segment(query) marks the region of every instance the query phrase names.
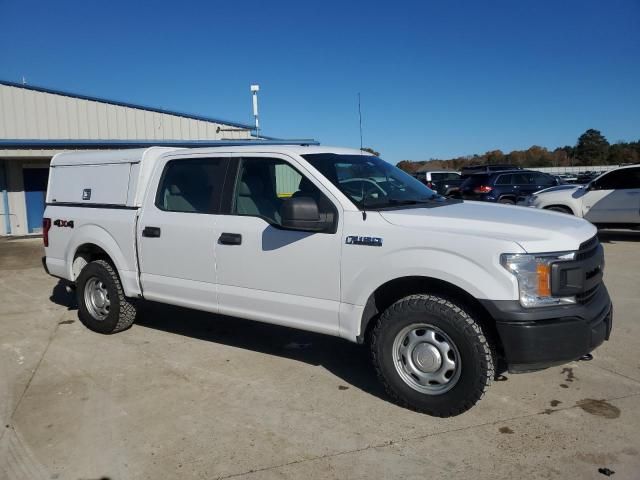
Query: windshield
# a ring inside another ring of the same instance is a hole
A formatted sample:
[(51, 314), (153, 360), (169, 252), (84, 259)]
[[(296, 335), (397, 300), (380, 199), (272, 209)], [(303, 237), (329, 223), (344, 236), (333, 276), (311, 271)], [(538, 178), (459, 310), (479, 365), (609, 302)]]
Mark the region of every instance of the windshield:
[(378, 209), (403, 205), (412, 205), (424, 203), (445, 202), (445, 199), (408, 174), (377, 157), (368, 155), (308, 154), (302, 156), (306, 160), (346, 195), (357, 206), (361, 209)]

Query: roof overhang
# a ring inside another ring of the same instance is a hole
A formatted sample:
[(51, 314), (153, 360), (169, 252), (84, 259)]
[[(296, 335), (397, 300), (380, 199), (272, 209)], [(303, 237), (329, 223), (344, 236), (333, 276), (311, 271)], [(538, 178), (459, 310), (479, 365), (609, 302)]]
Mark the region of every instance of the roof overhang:
[(0, 139), (0, 150), (44, 150), (53, 149), (57, 150), (74, 149), (117, 149), (146, 148), (158, 146), (185, 148), (240, 146), (271, 145), (319, 145), (318, 141), (311, 139), (279, 139), (257, 140), (143, 140), (83, 139), (79, 140), (73, 139), (56, 139), (52, 140), (32, 139)]

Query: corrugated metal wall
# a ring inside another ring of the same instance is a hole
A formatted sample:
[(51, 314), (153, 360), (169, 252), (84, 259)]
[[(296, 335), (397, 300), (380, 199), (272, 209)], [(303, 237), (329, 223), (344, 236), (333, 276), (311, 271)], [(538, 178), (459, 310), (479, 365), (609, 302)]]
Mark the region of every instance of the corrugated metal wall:
[[(0, 84), (0, 138), (11, 139), (106, 139), (183, 140), (198, 140), (241, 139), (250, 138), (250, 130), (239, 130), (224, 124), (194, 119), (125, 106), (115, 105), (96, 101), (37, 91)], [(218, 128), (235, 130), (218, 132)]]

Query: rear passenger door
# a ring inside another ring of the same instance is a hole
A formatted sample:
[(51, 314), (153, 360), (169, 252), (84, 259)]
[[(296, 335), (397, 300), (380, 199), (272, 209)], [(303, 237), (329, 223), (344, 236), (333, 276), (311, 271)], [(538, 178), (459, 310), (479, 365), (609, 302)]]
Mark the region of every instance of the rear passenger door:
[(516, 197), (516, 202), (521, 199), (527, 196), (535, 191), (535, 185), (533, 185), (533, 181), (531, 173), (521, 172), (523, 173), (516, 173), (512, 174), (512, 179), (513, 191)]
[(219, 235), (217, 221), (224, 183), (229, 162), (229, 155), (200, 158), (167, 158), (157, 167), (153, 175), (138, 224), (137, 234), (142, 288), (145, 298), (213, 312), (217, 311), (217, 298), (215, 274), (215, 248)]

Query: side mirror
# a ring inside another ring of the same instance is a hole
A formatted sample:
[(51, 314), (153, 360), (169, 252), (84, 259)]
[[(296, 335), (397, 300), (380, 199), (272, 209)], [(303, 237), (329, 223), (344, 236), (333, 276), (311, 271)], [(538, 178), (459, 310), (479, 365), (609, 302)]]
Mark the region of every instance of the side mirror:
[(331, 229), (333, 222), (321, 218), (316, 200), (310, 197), (292, 197), (283, 202), (281, 208), (281, 217), (282, 227), (287, 229), (303, 231), (321, 232)]

